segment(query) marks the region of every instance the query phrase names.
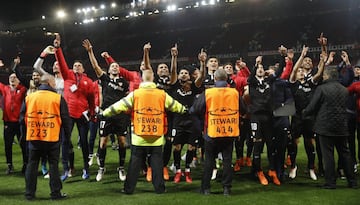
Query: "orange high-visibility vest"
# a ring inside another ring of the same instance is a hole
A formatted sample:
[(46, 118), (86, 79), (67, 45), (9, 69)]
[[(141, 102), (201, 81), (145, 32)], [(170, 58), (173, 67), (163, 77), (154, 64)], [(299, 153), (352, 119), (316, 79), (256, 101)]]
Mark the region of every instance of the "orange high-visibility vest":
[(133, 113), (134, 133), (140, 136), (161, 136), (165, 134), (167, 130), (167, 123), (165, 111), (165, 105), (166, 95), (165, 91), (155, 88), (140, 88), (134, 91), (134, 109)]
[(206, 107), (206, 122), (207, 132), (208, 136), (213, 138), (222, 137), (235, 137), (239, 136), (240, 131), (239, 126), (239, 95), (235, 88), (219, 87), (213, 87), (205, 90)]
[(31, 94), (26, 97), (26, 106), (25, 121), (27, 129), (26, 138), (27, 141), (32, 141), (39, 140), (37, 141), (55, 142), (59, 141), (59, 137), (61, 124), (60, 109), (60, 105), (61, 95), (51, 91), (44, 90), (40, 90)]

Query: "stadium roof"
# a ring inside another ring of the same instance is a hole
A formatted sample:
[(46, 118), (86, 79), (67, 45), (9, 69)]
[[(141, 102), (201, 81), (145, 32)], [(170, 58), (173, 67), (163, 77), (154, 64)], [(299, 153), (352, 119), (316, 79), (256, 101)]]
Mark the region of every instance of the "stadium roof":
[(70, 12), (74, 12), (78, 7), (85, 6), (98, 6), (101, 4), (108, 4), (113, 2), (117, 4), (126, 4), (131, 2), (131, 0), (77, 0), (76, 1), (70, 0), (37, 0), (33, 1), (15, 0), (10, 0), (2, 4), (0, 8), (0, 23), (5, 24), (13, 24), (39, 19), (43, 16), (55, 16), (57, 11), (60, 9), (64, 9)]
[[(155, 4), (171, 5), (180, 4), (180, 2), (189, 2), (201, 4), (204, 2), (209, 2), (212, 0), (99, 0), (41, 0), (29, 1), (19, 0), (12, 0), (4, 2), (0, 8), (0, 30), (4, 30), (5, 26), (12, 28), (15, 25), (27, 22), (39, 20), (46, 17), (47, 19), (56, 18), (57, 12), (62, 9), (74, 18), (77, 10), (86, 9), (99, 9), (101, 4), (106, 5), (108, 10), (110, 4), (114, 3), (120, 7), (123, 7), (123, 11), (128, 10), (130, 14), (132, 8), (129, 6), (125, 7), (124, 5), (130, 5), (131, 3), (145, 7), (150, 4), (154, 5)], [(273, 0), (215, 0), (218, 1), (225, 2), (248, 3), (251, 5), (255, 5), (260, 9), (265, 9), (270, 11), (274, 9), (287, 10), (290, 12), (295, 9), (298, 11), (304, 11), (308, 10), (310, 4), (310, 11), (312, 4), (323, 7), (328, 7), (332, 9), (346, 5), (349, 7), (357, 7), (358, 0), (344, 0), (340, 1), (336, 0), (309, 0), (299, 1)], [(277, 5), (283, 5), (283, 9)], [(325, 4), (318, 4), (321, 2)], [(261, 8), (266, 7), (268, 8)]]

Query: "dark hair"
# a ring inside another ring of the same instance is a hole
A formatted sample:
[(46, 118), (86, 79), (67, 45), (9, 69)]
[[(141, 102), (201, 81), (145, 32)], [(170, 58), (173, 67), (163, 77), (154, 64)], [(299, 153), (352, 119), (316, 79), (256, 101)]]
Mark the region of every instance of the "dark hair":
[(227, 62), (223, 64), (224, 68), (226, 65), (230, 65), (233, 66), (233, 62), (232, 64), (230, 61)]
[(339, 78), (339, 76), (338, 72), (336, 68), (326, 67), (324, 70), (324, 74), (328, 75), (329, 79), (333, 79), (335, 80)]
[(180, 70), (179, 69), (179, 73), (181, 70), (187, 70), (188, 71), (190, 75), (197, 69), (193, 64), (189, 64), (191, 65), (186, 65), (182, 66)]
[(217, 60), (220, 64), (220, 61), (218, 57), (211, 55), (213, 56), (209, 56), (208, 55), (207, 60), (206, 62), (210, 61), (208, 60), (212, 58), (218, 59)]

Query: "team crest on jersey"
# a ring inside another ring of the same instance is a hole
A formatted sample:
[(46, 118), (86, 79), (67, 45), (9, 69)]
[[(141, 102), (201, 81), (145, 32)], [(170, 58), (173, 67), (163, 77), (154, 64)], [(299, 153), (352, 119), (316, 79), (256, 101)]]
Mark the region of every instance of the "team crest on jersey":
[(114, 88), (112, 89), (117, 90), (124, 91), (123, 84), (123, 82), (119, 81), (115, 82), (117, 81), (112, 81), (114, 82), (110, 82), (109, 81), (108, 86)]
[(189, 91), (185, 91), (179, 88), (178, 90), (177, 88), (177, 93), (182, 96), (187, 96), (192, 95), (192, 91), (190, 89)]
[(308, 88), (308, 84), (304, 84), (304, 87), (303, 85), (299, 85), (298, 89), (301, 90), (306, 93), (309, 92), (311, 92), (312, 89), (309, 87)]
[(256, 88), (260, 93), (264, 93), (266, 90), (270, 88), (270, 85), (267, 83), (265, 83), (261, 86)]

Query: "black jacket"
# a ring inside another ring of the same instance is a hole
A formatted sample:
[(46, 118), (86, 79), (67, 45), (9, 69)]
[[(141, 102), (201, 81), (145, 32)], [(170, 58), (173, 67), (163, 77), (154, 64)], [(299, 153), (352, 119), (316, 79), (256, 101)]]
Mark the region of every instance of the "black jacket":
[(315, 123), (313, 129), (315, 133), (326, 136), (349, 136), (347, 118), (346, 104), (348, 97), (348, 93), (347, 89), (336, 80), (326, 80), (322, 84), (318, 86), (309, 104), (303, 111), (303, 115), (307, 116), (308, 115), (315, 114), (316, 118)]

